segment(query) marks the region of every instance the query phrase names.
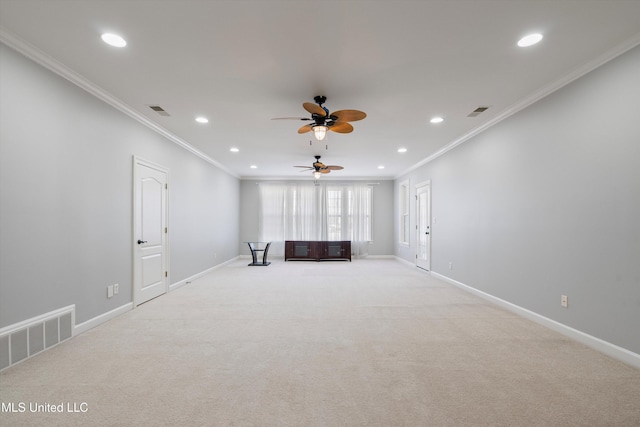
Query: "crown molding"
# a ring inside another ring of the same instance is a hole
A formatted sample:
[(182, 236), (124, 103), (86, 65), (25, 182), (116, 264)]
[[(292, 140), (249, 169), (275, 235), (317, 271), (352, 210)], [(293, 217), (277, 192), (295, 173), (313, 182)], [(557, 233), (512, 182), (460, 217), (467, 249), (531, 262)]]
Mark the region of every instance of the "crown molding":
[(398, 179), (406, 175), (416, 169), (434, 160), (451, 150), (520, 111), (526, 108), (599, 67), (639, 45), (640, 45), (640, 33), (636, 33), (635, 35), (601, 55), (581, 66), (552, 83), (542, 87), (542, 88), (504, 110), (496, 117), (447, 144), (431, 155), (397, 175), (393, 178)]
[(4, 28), (0, 27), (0, 42), (11, 48), (35, 62), (67, 80), (147, 127), (184, 149), (236, 178), (241, 178), (237, 174), (193, 146), (147, 118), (129, 106), (86, 78)]

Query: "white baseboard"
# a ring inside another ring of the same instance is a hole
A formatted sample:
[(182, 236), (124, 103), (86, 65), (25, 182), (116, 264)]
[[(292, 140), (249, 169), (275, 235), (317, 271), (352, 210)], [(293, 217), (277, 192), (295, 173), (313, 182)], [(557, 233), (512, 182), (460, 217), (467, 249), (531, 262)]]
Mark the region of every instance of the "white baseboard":
[[(75, 304), (16, 323), (0, 329), (0, 361), (0, 371), (21, 362), (61, 342), (76, 336), (134, 309), (134, 303), (130, 302), (97, 316), (85, 322), (75, 325)], [(169, 291), (174, 290), (214, 270), (237, 260), (238, 256), (169, 286)], [(53, 320), (56, 321), (56, 330), (57, 336), (54, 343), (51, 342), (51, 333), (45, 336), (43, 332), (39, 332), (40, 328), (45, 332), (45, 323)], [(31, 329), (42, 336), (43, 343), (34, 349), (30, 348), (30, 337)], [(19, 351), (13, 351), (11, 344), (20, 340)], [(65, 320), (63, 324), (61, 317)], [(15, 338), (11, 334), (16, 334)]]
[(49, 312), (5, 327), (0, 328), (0, 335), (4, 335), (17, 330), (25, 328), (32, 325), (61, 315), (70, 312), (72, 315), (72, 321), (75, 321), (75, 305), (72, 305), (55, 310)]
[(368, 255), (363, 255), (358, 257), (358, 258), (363, 259), (394, 259), (398, 258), (394, 255), (374, 255), (366, 254)]
[(394, 256), (396, 260), (401, 262), (407, 265), (407, 266), (416, 267), (416, 264), (406, 260), (406, 259), (396, 256)]
[[(74, 327), (73, 336), (84, 332), (112, 319), (121, 315), (134, 308), (134, 304), (132, 301), (117, 308), (95, 317)], [(236, 257), (210, 268), (169, 286), (169, 291), (172, 291), (196, 279), (205, 275), (213, 270), (236, 260), (238, 258)]]
[[(278, 260), (284, 260), (284, 254), (278, 254), (270, 252), (269, 252), (267, 261)], [(253, 261), (252, 260), (252, 255), (243, 254), (236, 257), (236, 259), (241, 260)], [(262, 262), (262, 256), (258, 256), (258, 262)]]
[(237, 256), (220, 264), (214, 266), (208, 269), (201, 272), (179, 281), (170, 285), (169, 288), (169, 292), (173, 291), (183, 286), (192, 282), (197, 279), (202, 277), (207, 274), (223, 266), (233, 262), (237, 260), (241, 256)]
[(75, 325), (73, 335), (75, 336), (84, 332), (123, 314), (135, 308), (132, 301), (117, 308), (102, 314), (80, 324)]
[(640, 355), (621, 347), (585, 333), (536, 313), (524, 308), (464, 284), (448, 277), (432, 271), (430, 275), (444, 281), (480, 297), (523, 317), (564, 335), (600, 352), (632, 366), (640, 369)]

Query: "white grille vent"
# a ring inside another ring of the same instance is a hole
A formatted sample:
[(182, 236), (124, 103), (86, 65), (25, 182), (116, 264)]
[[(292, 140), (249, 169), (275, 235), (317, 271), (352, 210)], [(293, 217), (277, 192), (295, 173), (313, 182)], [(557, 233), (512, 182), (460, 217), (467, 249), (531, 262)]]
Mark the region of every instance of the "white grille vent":
[(70, 306), (0, 329), (0, 371), (33, 356), (62, 342), (72, 337), (75, 314), (75, 306)]
[(467, 115), (467, 117), (475, 117), (484, 112), (490, 107), (487, 106), (483, 106), (476, 108), (474, 111)]
[(170, 114), (166, 112), (163, 108), (157, 105), (149, 105), (149, 108), (156, 112), (160, 115), (165, 116), (170, 116)]

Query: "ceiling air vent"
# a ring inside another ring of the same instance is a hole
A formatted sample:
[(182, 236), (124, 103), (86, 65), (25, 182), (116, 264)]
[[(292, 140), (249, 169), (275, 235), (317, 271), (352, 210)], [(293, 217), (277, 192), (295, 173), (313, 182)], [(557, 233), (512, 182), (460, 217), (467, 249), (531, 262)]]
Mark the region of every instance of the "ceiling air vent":
[(469, 116), (466, 117), (475, 117), (487, 110), (490, 107), (486, 106), (483, 106), (476, 108), (474, 111), (467, 115)]
[(155, 105), (149, 105), (149, 108), (156, 112), (160, 115), (165, 116), (170, 116), (170, 114), (165, 111), (162, 107)]

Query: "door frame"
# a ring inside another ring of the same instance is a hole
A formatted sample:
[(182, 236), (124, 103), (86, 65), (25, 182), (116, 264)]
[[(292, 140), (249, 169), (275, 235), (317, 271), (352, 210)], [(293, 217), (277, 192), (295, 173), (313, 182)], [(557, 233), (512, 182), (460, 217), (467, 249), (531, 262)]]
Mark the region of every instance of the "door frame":
[[(431, 224), (431, 180), (428, 180), (415, 184), (415, 199), (416, 203), (415, 207), (416, 217), (416, 224), (415, 228), (416, 232), (416, 236), (415, 259), (416, 267), (431, 272), (431, 235), (432, 231)], [(419, 227), (420, 215), (418, 197), (418, 190), (424, 187), (427, 187), (427, 220), (429, 232), (430, 233), (426, 250), (427, 252), (426, 268), (418, 266), (419, 242), (421, 231)]]
[(138, 165), (157, 170), (165, 174), (166, 179), (164, 211), (166, 228), (163, 249), (165, 260), (165, 269), (166, 273), (165, 280), (165, 288), (163, 294), (169, 291), (170, 276), (169, 271), (170, 260), (169, 241), (169, 169), (163, 166), (134, 155), (132, 164), (133, 172), (133, 177), (132, 184), (133, 188), (132, 195), (132, 234), (131, 238), (132, 246), (132, 299), (134, 308), (147, 301), (139, 301), (138, 288), (136, 281), (139, 266), (137, 260), (137, 248), (138, 250), (137, 238), (141, 232), (137, 220), (139, 213), (138, 197), (139, 193), (137, 182), (139, 176)]

